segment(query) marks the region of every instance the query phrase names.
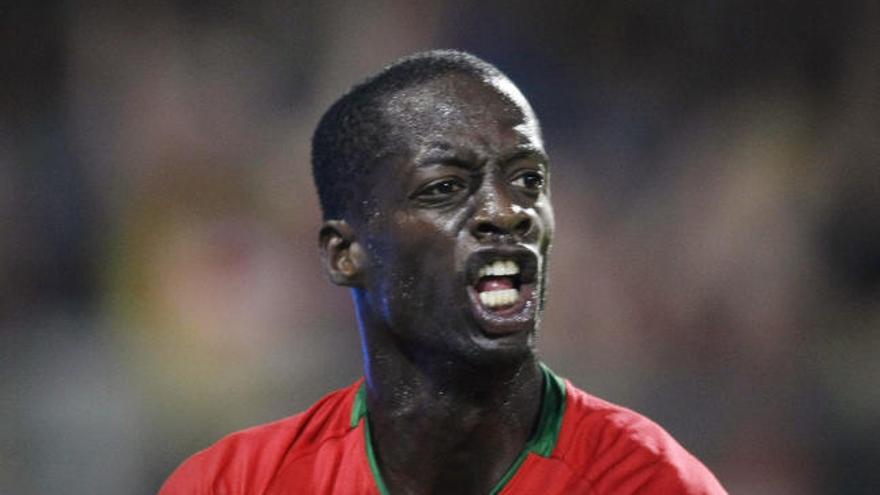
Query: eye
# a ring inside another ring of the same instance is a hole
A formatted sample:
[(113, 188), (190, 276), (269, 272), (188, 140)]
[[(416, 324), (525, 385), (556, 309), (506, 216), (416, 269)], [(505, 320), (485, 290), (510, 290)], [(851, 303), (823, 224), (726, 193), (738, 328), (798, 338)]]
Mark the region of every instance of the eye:
[(446, 197), (451, 196), (463, 190), (467, 187), (463, 181), (457, 178), (444, 178), (431, 182), (419, 190), (414, 196), (424, 199), (433, 200), (442, 199)]
[(529, 170), (521, 173), (514, 177), (514, 178), (511, 182), (512, 185), (529, 191), (537, 192), (543, 189), (545, 182), (544, 176), (541, 172), (534, 170)]

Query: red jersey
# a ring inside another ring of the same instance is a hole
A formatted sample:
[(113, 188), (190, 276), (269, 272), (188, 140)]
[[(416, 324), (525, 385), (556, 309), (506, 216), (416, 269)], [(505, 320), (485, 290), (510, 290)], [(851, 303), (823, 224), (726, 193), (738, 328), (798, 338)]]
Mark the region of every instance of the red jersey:
[[(632, 411), (591, 396), (563, 380), (544, 367), (544, 392), (538, 427), (518, 458), (491, 493), (502, 495), (527, 494), (615, 494), (726, 494), (711, 472), (654, 422)], [(181, 465), (164, 484), (159, 495), (276, 495), (297, 493), (388, 495), (372, 448), (364, 388), (362, 379), (352, 385), (327, 396), (306, 411), (292, 417), (232, 434), (193, 456)]]

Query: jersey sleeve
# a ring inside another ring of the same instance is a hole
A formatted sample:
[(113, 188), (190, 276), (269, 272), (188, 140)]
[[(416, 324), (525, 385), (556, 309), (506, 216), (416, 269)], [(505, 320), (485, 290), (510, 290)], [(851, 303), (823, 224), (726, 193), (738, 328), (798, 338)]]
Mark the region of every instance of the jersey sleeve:
[(352, 404), (362, 379), (349, 387), (329, 394), (306, 411), (293, 416), (233, 433), (184, 461), (171, 475), (160, 488), (159, 495), (246, 495), (266, 492), (281, 468), (291, 460), (344, 436), (354, 428), (350, 425)]
[(284, 454), (292, 443), (290, 439), (297, 431), (298, 421), (291, 421), (293, 427), (285, 430), (283, 421), (231, 434), (203, 451), (197, 453), (185, 461), (174, 471), (160, 490), (159, 495), (243, 495), (251, 493), (262, 493), (271, 480), (277, 466), (284, 459)]
[(711, 471), (683, 447), (665, 430), (647, 417), (628, 409), (597, 398), (567, 384), (569, 399), (557, 454), (569, 465), (575, 467), (591, 487), (590, 495), (642, 495), (661, 494), (690, 495), (727, 495), (725, 491)]
[(660, 426), (644, 417), (632, 415), (628, 411), (612, 415), (606, 429), (600, 437), (602, 454), (596, 457), (589, 472), (592, 485), (597, 494), (666, 494), (689, 495), (726, 495), (725, 491), (715, 477), (701, 462), (688, 452)]
[(214, 495), (210, 488), (210, 484), (205, 481), (212, 476), (210, 469), (210, 463), (205, 460), (205, 451), (191, 457), (178, 467), (165, 482), (160, 489), (159, 495)]

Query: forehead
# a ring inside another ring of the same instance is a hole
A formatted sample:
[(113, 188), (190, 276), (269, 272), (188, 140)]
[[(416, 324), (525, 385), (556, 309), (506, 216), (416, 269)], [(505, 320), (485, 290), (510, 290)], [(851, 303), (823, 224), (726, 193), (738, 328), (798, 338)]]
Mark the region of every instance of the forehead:
[(542, 147), (539, 126), (530, 105), (513, 83), (503, 76), (482, 79), (472, 75), (451, 74), (393, 92), (383, 103), (382, 112), (391, 131), (387, 137), (397, 143), (390, 143), (393, 147), (413, 150), (429, 142), (456, 140), (468, 145), (479, 143), (501, 145), (503, 141), (513, 140), (519, 142), (525, 141), (534, 146)]

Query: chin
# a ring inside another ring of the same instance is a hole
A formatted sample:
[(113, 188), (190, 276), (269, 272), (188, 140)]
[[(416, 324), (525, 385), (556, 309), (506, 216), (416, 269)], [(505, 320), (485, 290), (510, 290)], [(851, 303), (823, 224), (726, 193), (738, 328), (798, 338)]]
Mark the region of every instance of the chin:
[(465, 360), (473, 364), (482, 366), (489, 365), (514, 365), (532, 359), (536, 356), (536, 328), (527, 331), (499, 336), (495, 335), (488, 335), (482, 331), (472, 339), (473, 349), (465, 355)]

